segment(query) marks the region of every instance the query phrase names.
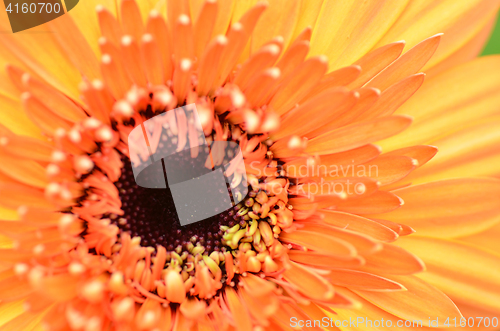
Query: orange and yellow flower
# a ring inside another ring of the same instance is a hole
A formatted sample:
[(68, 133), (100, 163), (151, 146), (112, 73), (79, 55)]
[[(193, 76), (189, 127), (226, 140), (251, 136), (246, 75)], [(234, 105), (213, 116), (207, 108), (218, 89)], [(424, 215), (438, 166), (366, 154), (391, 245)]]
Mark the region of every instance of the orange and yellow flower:
[[(222, 0), (84, 0), (68, 14), (25, 33), (1, 35), (0, 131), (0, 330), (292, 330), (307, 326), (307, 321), (331, 321), (326, 330), (373, 330), (371, 325), (344, 323), (352, 319), (385, 320), (385, 327), (409, 326), (404, 322), (421, 321), (421, 326), (459, 327), (464, 318), (486, 317), (491, 322), (500, 315), (500, 262), (498, 236), (500, 229), (499, 141), (500, 56), (476, 58), (489, 35), (500, 3), (496, 0), (385, 0), (317, 1), (271, 0), (267, 2)], [(180, 107), (195, 103), (207, 141), (235, 141), (242, 150), (250, 192), (239, 205), (209, 220), (181, 227), (160, 193), (139, 187), (133, 179), (127, 138), (132, 128), (165, 111), (173, 134), (163, 140), (153, 136), (150, 141), (152, 149), (168, 144), (181, 149), (192, 142), (193, 122)], [(5, 30), (9, 21), (3, 12), (0, 23)], [(474, 324), (469, 326), (489, 329), (476, 319)]]

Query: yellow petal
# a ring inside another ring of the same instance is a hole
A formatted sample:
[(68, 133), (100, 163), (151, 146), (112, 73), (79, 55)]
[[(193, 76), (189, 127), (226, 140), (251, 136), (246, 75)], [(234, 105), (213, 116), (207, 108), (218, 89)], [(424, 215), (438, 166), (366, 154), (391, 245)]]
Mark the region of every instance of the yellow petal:
[(498, 166), (500, 159), (500, 119), (495, 120), (492, 119), (487, 123), (461, 130), (446, 137), (438, 140), (432, 144), (440, 150), (428, 165), (411, 174), (406, 180), (416, 184), (445, 179), (461, 177), (465, 174), (470, 177), (489, 176), (496, 176), (500, 174), (500, 170)]
[(446, 318), (457, 318), (458, 321), (462, 316), (460, 312), (452, 301), (444, 294), (436, 288), (415, 276), (391, 276), (391, 279), (403, 285), (408, 291), (384, 292), (376, 292), (356, 290), (355, 292), (378, 307), (400, 318), (408, 320), (422, 320), (424, 326), (429, 326), (431, 320), (439, 319), (439, 325), (442, 326)]
[(485, 230), (500, 221), (500, 204), (497, 199), (500, 194), (500, 179), (479, 179), (463, 178), (435, 182), (412, 186), (394, 191), (404, 202), (403, 206), (397, 210), (383, 216), (384, 219), (405, 224), (416, 230), (418, 235), (446, 238), (468, 235)]
[(500, 237), (500, 223), (489, 228), (485, 231), (474, 234), (468, 236), (457, 238), (458, 241), (463, 242), (467, 244), (472, 245), (478, 248), (488, 250), (494, 252), (500, 252), (500, 240), (498, 240)]
[(251, 51), (253, 52), (260, 48), (265, 43), (277, 36), (281, 36), (284, 40), (285, 47), (288, 45), (291, 39), (295, 24), (299, 15), (299, 8), (302, 1), (294, 0), (269, 0), (269, 6), (263, 14), (256, 26), (252, 36)]
[(1, 331), (17, 331), (21, 330), (32, 331), (41, 331), (41, 322), (47, 310), (44, 312), (40, 313), (26, 312), (16, 317), (8, 322), (2, 326)]
[[(57, 31), (50, 33), (47, 25), (40, 25), (30, 29), (29, 33), (1, 33), (0, 40), (1, 47), (5, 49), (2, 53), (2, 62), (6, 61), (14, 63), (22, 62), (27, 67), (50, 84), (74, 99), (78, 99), (80, 94), (78, 90), (78, 84), (81, 80), (81, 76), (69, 59), (61, 50), (59, 44), (55, 35)], [(0, 11), (0, 30), (5, 31), (10, 30), (6, 11)]]
[[(342, 288), (336, 288), (336, 290), (351, 299), (359, 303), (362, 307), (362, 309), (334, 309), (337, 315), (329, 314), (327, 315), (332, 318), (342, 331), (372, 331), (379, 325), (377, 329), (382, 330), (382, 326), (381, 321), (384, 321), (384, 329), (398, 330), (401, 329), (412, 331), (417, 330), (426, 330), (426, 328), (422, 327), (423, 323), (418, 325), (418, 321), (407, 321), (407, 326), (403, 325), (405, 321), (385, 311), (354, 293)], [(357, 321), (357, 323), (348, 323), (351, 321)]]
[[(456, 50), (445, 59), (429, 68), (424, 68), (428, 78), (436, 75), (461, 64), (472, 60), (480, 55), (486, 43), (490, 38), (492, 31), (496, 24), (496, 17), (492, 17), (490, 21), (467, 42), (461, 48)], [(439, 48), (437, 52), (441, 52)]]
[(1, 95), (0, 96), (0, 123), (9, 129), (13, 132), (19, 135), (24, 135), (37, 138), (41, 138), (42, 137), (40, 129), (31, 121), (22, 109), (21, 103), (17, 100)]
[(351, 64), (359, 59), (375, 46), (375, 45), (397, 19), (407, 5), (408, 0), (393, 1), (381, 0), (363, 0), (343, 1), (327, 0), (323, 4), (314, 28), (311, 40), (311, 55), (328, 55), (330, 70), (334, 70), (340, 67)]
[(387, 139), (379, 143), (387, 151), (416, 144), (427, 144), (460, 129), (464, 129), (478, 123), (489, 121), (488, 117), (499, 113), (498, 104), (500, 104), (500, 75), (496, 74), (500, 71), (500, 56), (490, 56), (479, 58), (445, 72), (426, 81), (410, 100), (400, 107), (396, 113), (410, 115), (415, 120), (410, 128), (396, 137)]
[(407, 7), (401, 16), (384, 37), (379, 41), (378, 46), (399, 40), (405, 40), (407, 43), (407, 49), (412, 47), (425, 38), (433, 34), (440, 33), (444, 33), (442, 45), (434, 58), (429, 63), (430, 66), (441, 61), (466, 43), (489, 19), (495, 15), (498, 5), (498, 1), (480, 0), (417, 0), (415, 1), (410, 1)]
[(314, 27), (323, 4), (324, 0), (319, 0), (315, 1), (300, 1), (300, 7), (299, 12), (300, 14), (297, 20), (292, 38), (293, 40), (298, 36), (307, 28), (312, 28)]
[(218, 12), (214, 28), (212, 32), (213, 36), (220, 35), (220, 34), (225, 35), (232, 17), (233, 11), (236, 1), (230, 0), (217, 0), (218, 8)]
[(455, 241), (433, 238), (412, 236), (400, 239), (397, 244), (401, 247), (420, 257), (426, 265), (427, 271), (419, 275), (419, 277), (439, 288), (455, 301), (490, 310), (499, 313), (500, 309), (500, 256), (472, 246)]
[(115, 0), (87, 0), (85, 1), (79, 1), (78, 5), (73, 8), (69, 13), (89, 44), (95, 54), (100, 54), (98, 44), (98, 40), (101, 35), (96, 12), (96, 6), (100, 5), (106, 8), (114, 15), (116, 15), (117, 1)]
[(0, 326), (3, 326), (4, 324), (18, 316), (24, 312), (23, 303), (22, 299), (18, 301), (15, 301), (7, 303), (1, 303), (0, 306)]
[(236, 22), (239, 21), (242, 16), (259, 1), (255, 0), (243, 0), (241, 1), (235, 1), (233, 12), (231, 20), (232, 22)]
[[(14, 240), (9, 237), (2, 235), (0, 235), (0, 248), (5, 249), (9, 249), (13, 247), (14, 245)], [(0, 208), (0, 216), (1, 216), (3, 212), (3, 208)], [(15, 220), (15, 218), (11, 218), (10, 220)], [(2, 217), (2, 219), (6, 219), (4, 218)]]
[(81, 74), (90, 80), (100, 78), (100, 73), (97, 58), (97, 52), (93, 49), (85, 38), (84, 34), (80, 31), (79, 27), (69, 15), (65, 15), (57, 19), (50, 21), (46, 26), (56, 32), (54, 35), (58, 43), (68, 59)]

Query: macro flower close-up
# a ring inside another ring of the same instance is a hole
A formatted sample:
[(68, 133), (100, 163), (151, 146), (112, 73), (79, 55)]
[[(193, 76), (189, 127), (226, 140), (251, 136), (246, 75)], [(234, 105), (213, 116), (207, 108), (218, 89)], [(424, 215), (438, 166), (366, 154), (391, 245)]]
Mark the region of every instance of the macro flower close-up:
[[(6, 0), (0, 21), (0, 331), (141, 331), (390, 330), (447, 329), (498, 330), (500, 313), (500, 55), (480, 56), (495, 26), (500, 0), (80, 0), (43, 24), (16, 32), (12, 10), (34, 11)], [(220, 179), (196, 186), (207, 176)], [(196, 178), (191, 170), (203, 164)]]

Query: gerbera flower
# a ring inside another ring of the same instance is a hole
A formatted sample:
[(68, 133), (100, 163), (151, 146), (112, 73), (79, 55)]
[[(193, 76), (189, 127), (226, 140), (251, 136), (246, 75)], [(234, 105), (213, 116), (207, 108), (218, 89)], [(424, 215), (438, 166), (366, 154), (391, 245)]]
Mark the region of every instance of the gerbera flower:
[[(385, 327), (409, 326), (464, 326), (487, 327), (475, 317), (487, 317), (493, 327), (500, 310), (500, 258), (497, 254), (500, 216), (498, 166), (498, 104), (500, 96), (499, 56), (475, 59), (492, 29), (498, 1), (269, 1), (145, 1), (123, 0), (116, 4), (112, 1), (83, 1), (68, 14), (32, 30), (52, 33), (1, 34), (3, 74), (1, 89), (0, 164), (0, 310), (1, 330), (39, 329), (41, 325), (51, 330), (288, 330), (307, 326), (308, 321), (328, 321), (328, 329), (373, 329), (383, 318)], [(242, 152), (250, 192), (233, 208), (203, 222), (182, 227), (175, 220), (173, 206), (166, 203), (165, 192), (138, 187), (134, 177), (128, 136), (137, 125), (165, 112), (170, 132), (165, 138), (152, 134), (148, 148), (181, 148), (197, 140), (190, 115), (182, 106), (195, 104), (206, 140), (237, 143)], [(353, 326), (348, 319), (366, 319)]]

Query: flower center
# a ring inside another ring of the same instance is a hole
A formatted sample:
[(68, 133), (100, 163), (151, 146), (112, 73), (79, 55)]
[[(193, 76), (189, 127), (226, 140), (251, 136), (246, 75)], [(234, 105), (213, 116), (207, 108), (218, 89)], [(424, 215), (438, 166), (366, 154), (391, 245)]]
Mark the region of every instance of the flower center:
[(245, 225), (245, 219), (237, 214), (238, 206), (223, 212), (217, 215), (196, 223), (184, 226), (180, 225), (176, 212), (175, 205), (169, 189), (157, 189), (143, 188), (136, 184), (130, 162), (127, 158), (124, 163), (120, 179), (115, 184), (119, 191), (124, 216), (111, 215), (112, 220), (122, 231), (126, 231), (133, 237), (137, 236), (141, 238), (141, 245), (155, 247), (160, 244), (169, 251), (176, 251), (180, 256), (184, 252), (191, 253), (194, 248), (198, 247), (197, 252), (209, 254), (213, 251), (224, 251), (226, 246), (221, 242), (223, 231), (220, 227), (225, 226), (232, 227), (237, 224)]

